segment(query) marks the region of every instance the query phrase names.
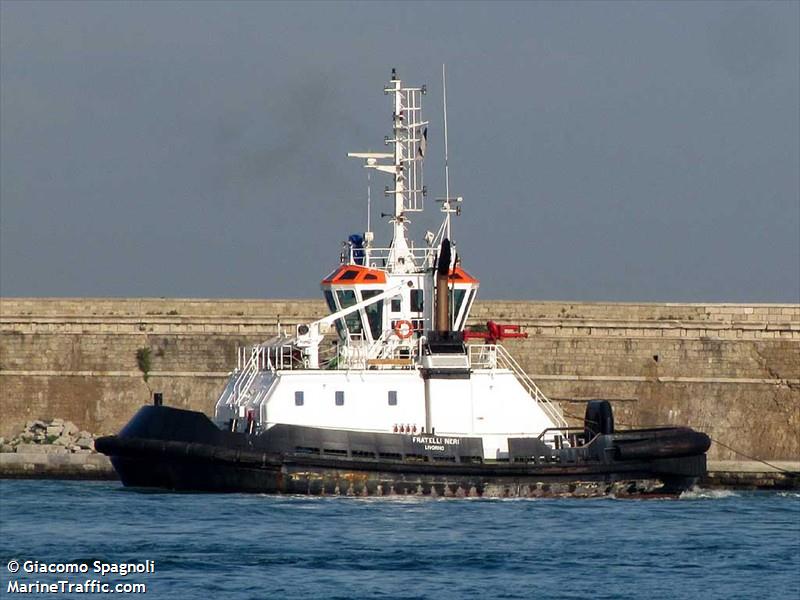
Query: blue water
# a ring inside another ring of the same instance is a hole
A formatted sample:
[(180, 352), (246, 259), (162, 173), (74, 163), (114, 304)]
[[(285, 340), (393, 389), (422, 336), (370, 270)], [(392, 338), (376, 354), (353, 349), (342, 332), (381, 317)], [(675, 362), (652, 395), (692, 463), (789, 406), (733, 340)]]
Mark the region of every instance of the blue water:
[[(98, 575), (10, 574), (6, 568), (10, 559), (73, 563), (155, 561), (155, 573), (99, 578), (104, 581), (146, 583), (146, 598), (432, 598), (800, 598), (800, 493), (698, 492), (678, 500), (626, 500), (361, 499), (143, 493), (127, 490), (112, 482), (4, 481), (0, 481), (0, 566), (4, 598), (10, 581), (27, 582), (81, 581)], [(66, 597), (61, 593), (40, 597)]]

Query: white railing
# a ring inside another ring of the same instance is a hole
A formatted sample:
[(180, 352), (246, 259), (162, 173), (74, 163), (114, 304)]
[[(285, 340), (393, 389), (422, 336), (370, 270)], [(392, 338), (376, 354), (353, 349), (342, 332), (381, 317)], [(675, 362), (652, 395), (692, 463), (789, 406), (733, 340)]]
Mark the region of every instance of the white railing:
[(270, 386), (264, 386), (264, 376), (270, 371), (285, 369), (297, 368), (296, 363), (303, 364), (296, 356), (298, 350), (290, 344), (273, 343), (269, 345), (258, 345), (251, 347), (238, 347), (237, 352), (237, 368), (232, 374), (226, 387), (217, 403), (217, 410), (225, 405), (235, 418), (240, 416), (241, 407), (249, 405), (257, 406), (269, 391)]
[(498, 367), (497, 349), (497, 345), (483, 344), (480, 345), (470, 344), (468, 346), (469, 361), (472, 368), (479, 368), (494, 369)]
[[(335, 368), (340, 370), (363, 369), (370, 367), (389, 368), (408, 368), (421, 353), (422, 338), (415, 340), (401, 341), (394, 337), (394, 331), (390, 329), (384, 331), (378, 339), (370, 343), (362, 338), (352, 339), (348, 343), (339, 345), (337, 349), (337, 359)], [(403, 360), (402, 364), (393, 362)]]
[(246, 362), (241, 370), (233, 389), (232, 402), (239, 404), (241, 399), (245, 397), (258, 374), (260, 364), (263, 359), (263, 348), (258, 346), (254, 346), (251, 351), (249, 358)]
[(262, 365), (261, 366), (262, 370), (289, 370), (297, 368), (302, 368), (303, 362), (300, 350), (291, 344), (280, 344), (282, 345), (265, 346), (261, 348), (264, 352)]
[(470, 365), (474, 368), (502, 368), (510, 370), (517, 379), (550, 419), (558, 427), (564, 427), (568, 425), (560, 410), (554, 403), (550, 401), (502, 345), (496, 344), (486, 344), (484, 345), (468, 345), (469, 351)]
[[(360, 248), (349, 246), (347, 255), (346, 257), (348, 264), (362, 264), (367, 267), (377, 269), (385, 269), (389, 260), (392, 250), (391, 248), (366, 247)], [(433, 266), (434, 262), (436, 248), (431, 247), (429, 248), (411, 248), (409, 251), (413, 256), (416, 266), (421, 268)]]
[[(267, 370), (271, 371), (303, 369), (307, 367), (300, 348), (293, 344), (291, 339), (284, 339), (251, 347), (238, 347), (237, 368), (231, 376), (236, 379), (223, 394), (223, 400), (227, 405), (237, 404), (239, 399), (245, 396), (259, 372)], [(320, 361), (324, 368), (341, 370), (362, 369), (369, 367), (371, 361), (387, 360), (385, 368), (408, 365), (392, 365), (389, 361), (403, 358), (411, 361), (420, 355), (422, 338), (407, 342), (401, 342), (392, 338), (394, 331), (388, 330), (377, 340), (369, 344), (361, 335), (354, 335), (348, 342), (330, 346), (322, 354)]]
[(320, 368), (323, 369), (333, 369), (338, 368), (338, 363), (340, 359), (340, 353), (338, 345), (329, 345), (322, 349), (319, 354)]
[(239, 401), (248, 390), (258, 373), (259, 368), (259, 352), (260, 348), (257, 346), (252, 348), (248, 356), (247, 348), (237, 348), (237, 368), (232, 375), (234, 379), (232, 384), (227, 386), (218, 404), (222, 404), (232, 407), (239, 404)]

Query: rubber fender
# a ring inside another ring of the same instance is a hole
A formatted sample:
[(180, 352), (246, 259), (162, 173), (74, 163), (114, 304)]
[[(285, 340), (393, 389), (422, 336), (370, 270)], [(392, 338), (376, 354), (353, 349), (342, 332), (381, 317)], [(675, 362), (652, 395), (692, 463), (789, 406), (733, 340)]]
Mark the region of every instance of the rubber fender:
[(709, 449), (711, 442), (710, 438), (705, 434), (688, 428), (674, 428), (676, 429), (655, 433), (647, 438), (629, 442), (620, 440), (615, 443), (615, 455), (618, 460), (634, 460), (684, 457), (689, 456), (702, 455)]
[(607, 400), (591, 400), (587, 403), (584, 421), (585, 436), (587, 442), (599, 434), (614, 434), (614, 420), (612, 408), (610, 404)]

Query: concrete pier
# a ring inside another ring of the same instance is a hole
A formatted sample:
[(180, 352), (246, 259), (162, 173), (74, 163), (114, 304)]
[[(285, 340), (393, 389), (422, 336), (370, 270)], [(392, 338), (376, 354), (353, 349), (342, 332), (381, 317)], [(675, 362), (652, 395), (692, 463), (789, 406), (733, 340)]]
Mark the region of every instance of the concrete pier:
[(756, 461), (708, 461), (708, 475), (701, 484), (702, 487), (716, 489), (757, 489), (761, 490), (800, 489), (800, 461), (769, 461), (772, 467)]
[(100, 454), (57, 454), (35, 453), (0, 453), (0, 479), (56, 479), (79, 480), (115, 480), (117, 476), (107, 456)]

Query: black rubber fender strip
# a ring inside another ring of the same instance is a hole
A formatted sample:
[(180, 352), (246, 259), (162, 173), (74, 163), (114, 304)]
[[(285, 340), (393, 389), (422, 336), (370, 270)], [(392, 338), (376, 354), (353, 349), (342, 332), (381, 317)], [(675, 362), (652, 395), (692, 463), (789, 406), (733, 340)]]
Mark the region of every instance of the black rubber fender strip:
[(243, 449), (234, 449), (198, 443), (193, 443), (113, 436), (106, 436), (96, 439), (95, 446), (98, 451), (109, 456), (142, 457), (154, 458), (161, 457), (167, 458), (196, 459), (219, 463), (238, 464), (246, 466), (279, 467), (282, 463), (278, 456), (260, 452)]
[(687, 428), (677, 428), (673, 430), (666, 430), (653, 435), (629, 441), (623, 440), (615, 440), (614, 446), (615, 450), (615, 457), (619, 460), (635, 460), (685, 457), (704, 454), (710, 448), (711, 440), (706, 434)]

